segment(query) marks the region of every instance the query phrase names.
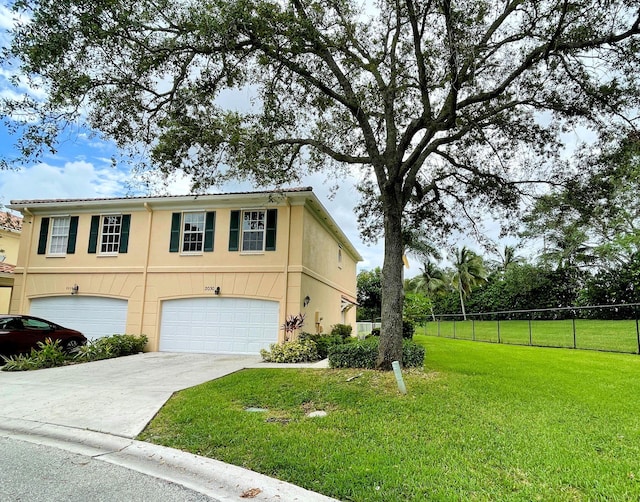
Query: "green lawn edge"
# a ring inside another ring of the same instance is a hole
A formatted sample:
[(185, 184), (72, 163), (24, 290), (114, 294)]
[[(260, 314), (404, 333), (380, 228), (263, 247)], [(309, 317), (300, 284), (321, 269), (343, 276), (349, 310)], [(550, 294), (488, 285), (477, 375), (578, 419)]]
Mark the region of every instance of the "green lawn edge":
[[(466, 500), (638, 500), (640, 496), (640, 357), (632, 355), (477, 343), (418, 335), (415, 340), (427, 348), (424, 371), (412, 370), (403, 372), (408, 394), (399, 394), (393, 374), (366, 370), (250, 369), (176, 393), (138, 438), (242, 466), (345, 501)], [(328, 411), (326, 418), (309, 418), (306, 413), (316, 410)], [(264, 408), (267, 412), (247, 412), (249, 407)]]

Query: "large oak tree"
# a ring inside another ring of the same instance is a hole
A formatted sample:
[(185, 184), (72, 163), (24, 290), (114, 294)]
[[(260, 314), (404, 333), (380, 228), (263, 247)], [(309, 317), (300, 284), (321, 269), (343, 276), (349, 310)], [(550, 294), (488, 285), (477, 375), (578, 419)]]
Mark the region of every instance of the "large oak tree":
[[(125, 148), (148, 149), (150, 164), (166, 173), (181, 169), (193, 176), (196, 190), (238, 176), (271, 186), (294, 182), (306, 173), (320, 169), (352, 169), (362, 174), (365, 203), (360, 214), (363, 223), (384, 232), (382, 331), (378, 364), (385, 369), (401, 358), (403, 225), (427, 224), (433, 232), (454, 226), (458, 213), (471, 215), (468, 203), (476, 202), (488, 207), (515, 208), (523, 179), (547, 179), (541, 164), (560, 150), (562, 132), (578, 125), (632, 125), (626, 111), (638, 106), (638, 86), (640, 15), (637, 0), (419, 0), (383, 0), (362, 4), (347, 0), (18, 0), (13, 7), (27, 21), (17, 26), (5, 57), (47, 94), (4, 103), (4, 113), (13, 120), (24, 117), (20, 146), (27, 155), (38, 154), (38, 145), (52, 146), (60, 123), (81, 119)], [(257, 99), (250, 111), (225, 109), (221, 90), (247, 88)]]

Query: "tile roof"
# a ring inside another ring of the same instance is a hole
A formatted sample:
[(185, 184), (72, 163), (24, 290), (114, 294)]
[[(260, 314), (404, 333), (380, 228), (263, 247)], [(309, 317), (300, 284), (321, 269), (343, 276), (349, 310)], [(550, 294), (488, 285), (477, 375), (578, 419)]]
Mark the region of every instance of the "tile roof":
[(11, 204), (16, 206), (49, 203), (64, 203), (85, 202), (108, 201), (118, 201), (137, 200), (156, 199), (167, 198), (165, 199), (204, 196), (252, 195), (281, 193), (304, 192), (313, 191), (312, 187), (296, 187), (292, 188), (285, 188), (259, 191), (241, 192), (207, 193), (175, 195), (156, 195), (140, 196), (122, 197), (100, 198), (57, 199), (12, 200)]
[(0, 228), (12, 230), (18, 230), (18, 231), (22, 229), (22, 218), (7, 212), (0, 212)]
[(13, 274), (15, 269), (15, 265), (3, 263), (0, 263), (0, 273), (6, 273)]

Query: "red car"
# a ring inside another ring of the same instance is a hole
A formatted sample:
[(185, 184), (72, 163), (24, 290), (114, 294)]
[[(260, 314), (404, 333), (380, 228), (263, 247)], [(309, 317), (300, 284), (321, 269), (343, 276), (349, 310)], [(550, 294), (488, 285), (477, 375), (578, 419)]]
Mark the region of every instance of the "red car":
[[(87, 341), (86, 337), (79, 331), (67, 328), (40, 318), (23, 315), (0, 315), (0, 356), (10, 356), (30, 352), (32, 348), (38, 349), (38, 342), (43, 342), (48, 338), (55, 340), (60, 340), (61, 347), (67, 352), (80, 345), (84, 345)], [(0, 365), (3, 362), (0, 357)]]

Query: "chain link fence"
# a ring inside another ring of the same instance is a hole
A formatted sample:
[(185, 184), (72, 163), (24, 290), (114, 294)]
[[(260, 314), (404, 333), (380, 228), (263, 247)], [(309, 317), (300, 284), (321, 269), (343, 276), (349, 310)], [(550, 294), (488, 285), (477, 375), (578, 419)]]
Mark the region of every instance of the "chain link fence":
[(639, 324), (640, 304), (621, 304), (614, 305), (492, 312), (467, 314), (466, 318), (461, 314), (437, 315), (430, 317), (416, 327), (416, 333), (460, 339), (508, 344), (581, 349), (640, 354), (640, 333)]

